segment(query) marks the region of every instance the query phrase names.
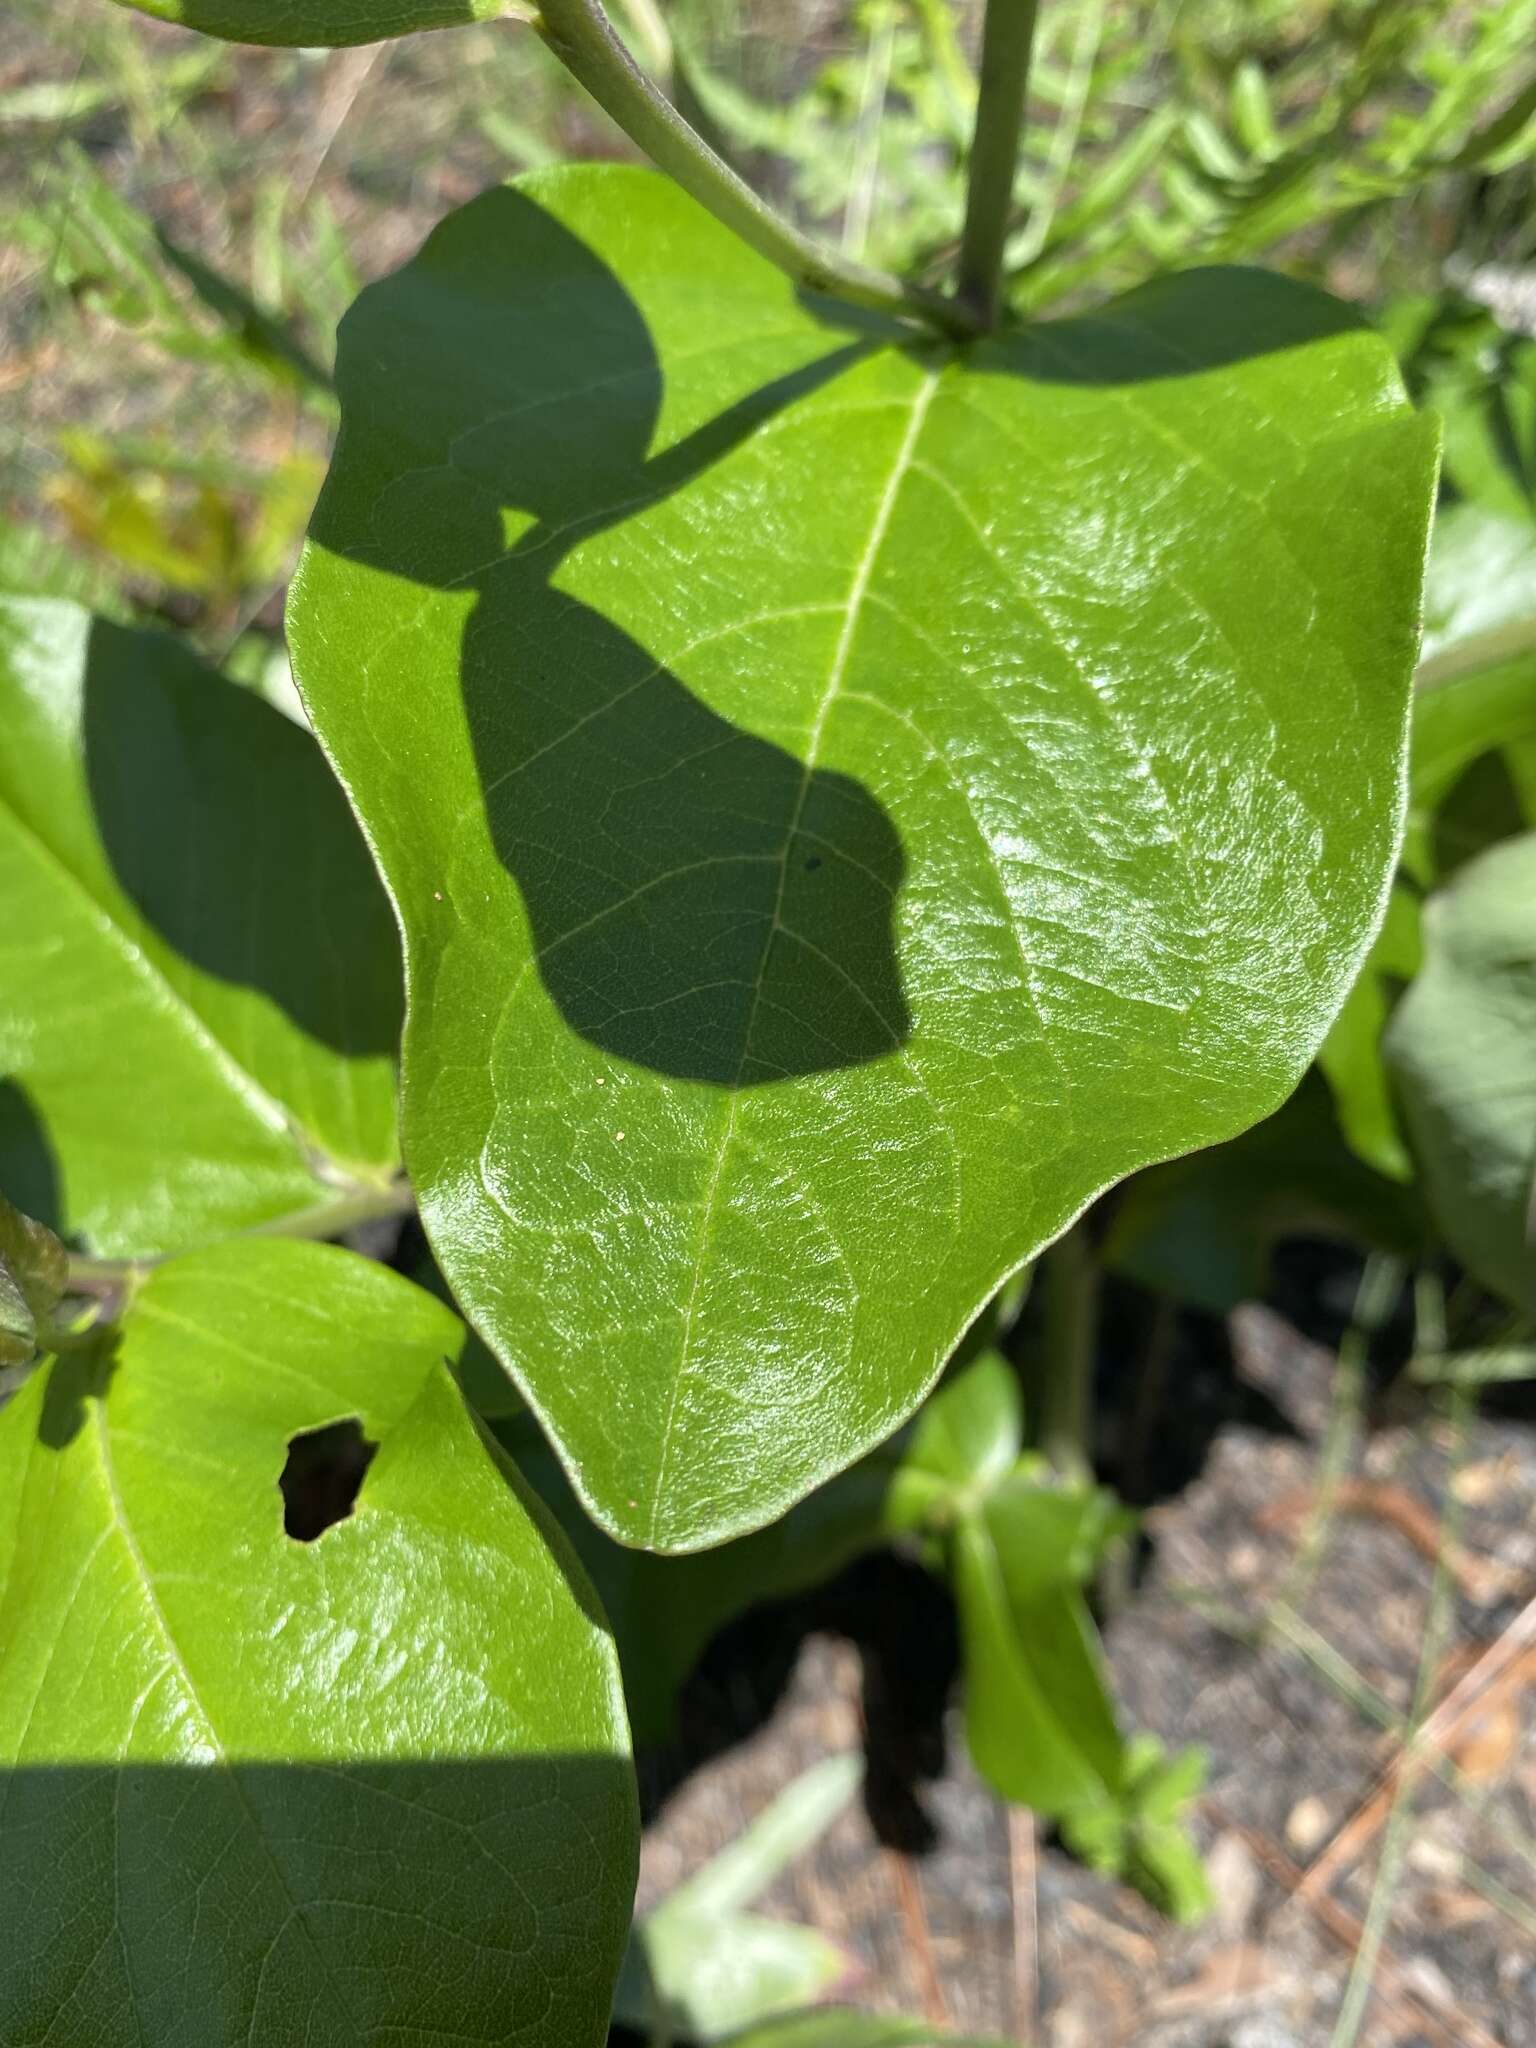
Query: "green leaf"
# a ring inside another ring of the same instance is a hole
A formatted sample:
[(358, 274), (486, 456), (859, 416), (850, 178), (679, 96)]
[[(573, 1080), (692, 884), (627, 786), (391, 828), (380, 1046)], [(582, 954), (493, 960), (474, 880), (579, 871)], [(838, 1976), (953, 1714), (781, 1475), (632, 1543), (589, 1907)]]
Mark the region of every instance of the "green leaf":
[(1445, 1239), (1471, 1274), (1529, 1314), (1536, 1309), (1536, 932), (1536, 832), (1482, 854), (1425, 906), (1425, 966), (1393, 1015), (1385, 1052), (1400, 1091), (1411, 1141), (1420, 1161), (1428, 1196)]
[(902, 1473), (931, 1475), (952, 1495), (984, 1492), (1005, 1478), (1018, 1460), (1023, 1444), (1023, 1406), (1018, 1372), (998, 1350), (986, 1350), (962, 1370), (952, 1375), (922, 1410), (901, 1455)]
[(1062, 1836), (1069, 1847), (1093, 1868), (1109, 1875), (1128, 1879), (1163, 1911), (1184, 1924), (1202, 1920), (1214, 1904), (1210, 1883), (1198, 1852), (1184, 1827), (1185, 1808), (1203, 1787), (1206, 1760), (1197, 1749), (1167, 1759), (1156, 1737), (1138, 1734), (1127, 1745), (1122, 1782), (1114, 1796), (1062, 1815)]
[(0, 618), (0, 923), (7, 965), (0, 989), (0, 1181), (20, 1204), (90, 1251), (110, 1256), (161, 1253), (318, 1206), (350, 1188), (383, 1186), (395, 1165), (393, 1050), (399, 1024), (399, 955), (384, 899), (345, 805), (311, 739), (287, 718), (160, 635), (113, 626), (66, 602), (1, 601)]
[(1180, 1920), (1200, 1918), (1211, 1899), (1199, 1857), (1184, 1828), (1184, 1809), (1203, 1778), (1204, 1764), (1197, 1751), (1166, 1761), (1155, 1737), (1120, 1736), (1098, 1638), (1081, 1589), (1109, 1539), (1124, 1532), (1129, 1516), (1103, 1491), (1052, 1488), (1021, 1469), (962, 1517), (955, 1534), (951, 1564), (964, 1649), (967, 1734), (976, 1766), (1004, 1797), (1060, 1821), (1066, 1843), (1094, 1867), (1136, 1885), (1158, 1906)]
[(615, 2018), (641, 2033), (660, 2023), (667, 2039), (711, 2043), (727, 2038), (738, 2029), (815, 2002), (852, 1973), (852, 1957), (816, 1929), (747, 1913), (721, 1919), (687, 1915), (650, 1932), (644, 1964), (638, 1962), (615, 2007)]
[(1430, 670), (1470, 642), (1478, 643), (1499, 629), (1536, 620), (1536, 522), (1528, 505), (1520, 517), (1501, 514), (1472, 503), (1457, 503), (1442, 507), (1435, 520), (1426, 578), (1423, 659)]
[(849, 2008), (825, 2007), (811, 2011), (783, 2016), (731, 2036), (727, 2048), (1005, 2048), (1005, 2044), (992, 2037), (952, 2035), (921, 2019), (865, 2012)]
[(751, 1914), (744, 1909), (823, 1834), (847, 1806), (861, 1779), (860, 1760), (846, 1755), (825, 1758), (787, 1786), (729, 1846), (636, 1923), (615, 1996), (614, 2018), (646, 2034), (710, 2041), (794, 2007), (814, 2002), (850, 1972), (852, 1958), (816, 1930)]
[[(131, 1301), (116, 1339), (61, 1358), (30, 1380), (0, 1418), (0, 1778), (6, 1849), (0, 1861), (0, 2039), (132, 2048), (151, 2043), (400, 2042), (414, 2048), (514, 2037), (557, 2048), (601, 2042), (630, 1907), (638, 1830), (616, 1660), (591, 1594), (500, 1455), (481, 1438), (443, 1367), (463, 1337), (453, 1315), (396, 1275), (331, 1246), (255, 1241), (193, 1254), (155, 1270)], [(287, 1536), (278, 1483), (290, 1437), (354, 1415), (377, 1450), (352, 1513), (309, 1543)]]
[(356, 45), (507, 14), (507, 0), (118, 0), (122, 6), (226, 40), (271, 46), (336, 47)]
[(53, 1310), (64, 1292), (67, 1278), (67, 1254), (54, 1233), (21, 1212), (0, 1193), (0, 1367), (24, 1365), (34, 1356)]
[(1429, 887), (1499, 839), (1536, 823), (1536, 526), (1529, 515), (1512, 519), (1471, 503), (1445, 508), (1436, 519), (1426, 591), (1425, 653), (1414, 703), (1409, 820), (1402, 865), (1422, 886)]
[(1100, 1800), (1121, 1781), (1122, 1744), (1106, 1685), (1095, 1633), (1080, 1586), (1120, 1518), (1098, 1491), (1050, 1487), (1022, 1471), (962, 1517), (956, 1531), (952, 1567), (964, 1651), (967, 1734), (976, 1766), (1005, 1798), (1052, 1817)]
[(1231, 1134), (1280, 1102), (1317, 1046), (1374, 930), (1393, 856), (1434, 429), (1406, 408), (1386, 347), (1320, 294), (1255, 272), (1197, 272), (1154, 285), (1102, 314), (957, 351), (866, 323), (843, 329), (662, 179), (615, 166), (541, 173), (451, 216), (407, 269), (365, 293), (345, 323), (338, 374), (343, 432), (289, 610), (296, 674), (312, 720), (366, 824), (408, 937), (405, 1151), (434, 1248), (457, 1297), (539, 1413), (590, 1512), (624, 1542), (687, 1550), (760, 1525), (883, 1437), (916, 1405), (984, 1301), (1104, 1186), (1145, 1162)]

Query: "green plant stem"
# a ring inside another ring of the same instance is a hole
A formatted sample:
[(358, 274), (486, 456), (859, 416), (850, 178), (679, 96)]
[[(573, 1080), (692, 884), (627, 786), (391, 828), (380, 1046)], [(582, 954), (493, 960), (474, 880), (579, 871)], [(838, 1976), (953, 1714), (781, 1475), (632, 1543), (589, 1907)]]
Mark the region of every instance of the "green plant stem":
[[(339, 1190), (334, 1198), (254, 1227), (238, 1235), (249, 1237), (279, 1237), (318, 1240), (335, 1238), (366, 1223), (391, 1217), (404, 1217), (414, 1210), (414, 1193), (403, 1176), (385, 1185)], [(112, 1299), (162, 1261), (158, 1258), (111, 1260), (72, 1255), (68, 1264), (67, 1293)]]
[(1091, 1402), (1098, 1319), (1098, 1272), (1084, 1227), (1080, 1221), (1039, 1257), (1035, 1286), (1041, 1298), (1042, 1313), (1035, 1364), (1026, 1392), (1026, 1405), (1033, 1410), (1035, 1441), (1062, 1477), (1083, 1481), (1091, 1475)]
[(859, 307), (921, 321), (954, 336), (975, 332), (977, 323), (969, 309), (952, 299), (837, 256), (778, 217), (680, 115), (657, 86), (635, 64), (596, 0), (545, 0), (533, 25), (549, 48), (627, 135), (661, 168), (717, 218), (806, 291), (829, 295)]
[(987, 0), (981, 55), (976, 128), (970, 158), (966, 213), (959, 256), (957, 296), (984, 330), (995, 327), (999, 311), (1002, 267), (1009, 225), (1038, 0)]

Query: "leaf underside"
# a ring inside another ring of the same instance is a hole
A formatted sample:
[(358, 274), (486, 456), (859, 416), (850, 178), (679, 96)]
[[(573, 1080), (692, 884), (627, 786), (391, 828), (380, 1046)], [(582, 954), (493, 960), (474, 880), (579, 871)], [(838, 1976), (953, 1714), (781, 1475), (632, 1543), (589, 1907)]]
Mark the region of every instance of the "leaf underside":
[(363, 295), (342, 332), (342, 437), (289, 608), (296, 670), (312, 719), (366, 827), (407, 936), (404, 1145), (430, 1237), (457, 1297), (539, 1413), (590, 1512), (624, 1542), (687, 1550), (761, 1524), (887, 1434), (917, 1403), (989, 1294), (1105, 1186), (1142, 1164), (1229, 1136), (1277, 1105), (1313, 1055), (1379, 917), (1399, 829), (1407, 692), (1435, 457), (1433, 426), (1411, 415), (1384, 347), (1325, 296), (1254, 271), (1197, 272), (1146, 288), (1100, 314), (953, 351), (807, 301), (660, 178), (611, 166), (558, 170), (483, 196), (439, 227), (413, 264)]

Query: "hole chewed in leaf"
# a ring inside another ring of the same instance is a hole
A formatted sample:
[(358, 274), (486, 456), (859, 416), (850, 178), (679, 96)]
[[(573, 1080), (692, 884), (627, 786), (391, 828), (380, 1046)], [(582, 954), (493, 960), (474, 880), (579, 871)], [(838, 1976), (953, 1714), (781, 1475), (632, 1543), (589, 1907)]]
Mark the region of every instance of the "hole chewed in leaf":
[(379, 1447), (364, 1436), (360, 1419), (353, 1417), (296, 1434), (289, 1441), (287, 1459), (278, 1482), (284, 1503), (284, 1532), (295, 1541), (309, 1543), (351, 1515), (364, 1477)]

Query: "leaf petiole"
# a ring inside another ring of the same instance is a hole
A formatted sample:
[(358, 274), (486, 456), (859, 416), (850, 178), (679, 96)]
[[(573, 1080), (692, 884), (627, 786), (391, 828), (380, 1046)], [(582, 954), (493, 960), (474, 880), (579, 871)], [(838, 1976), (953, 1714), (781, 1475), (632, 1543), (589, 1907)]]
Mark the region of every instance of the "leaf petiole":
[(852, 305), (924, 323), (958, 338), (976, 332), (980, 323), (962, 302), (839, 256), (778, 217), (723, 160), (634, 62), (597, 0), (545, 0), (531, 24), (557, 58), (626, 134), (662, 169), (707, 210), (806, 291), (834, 297)]

